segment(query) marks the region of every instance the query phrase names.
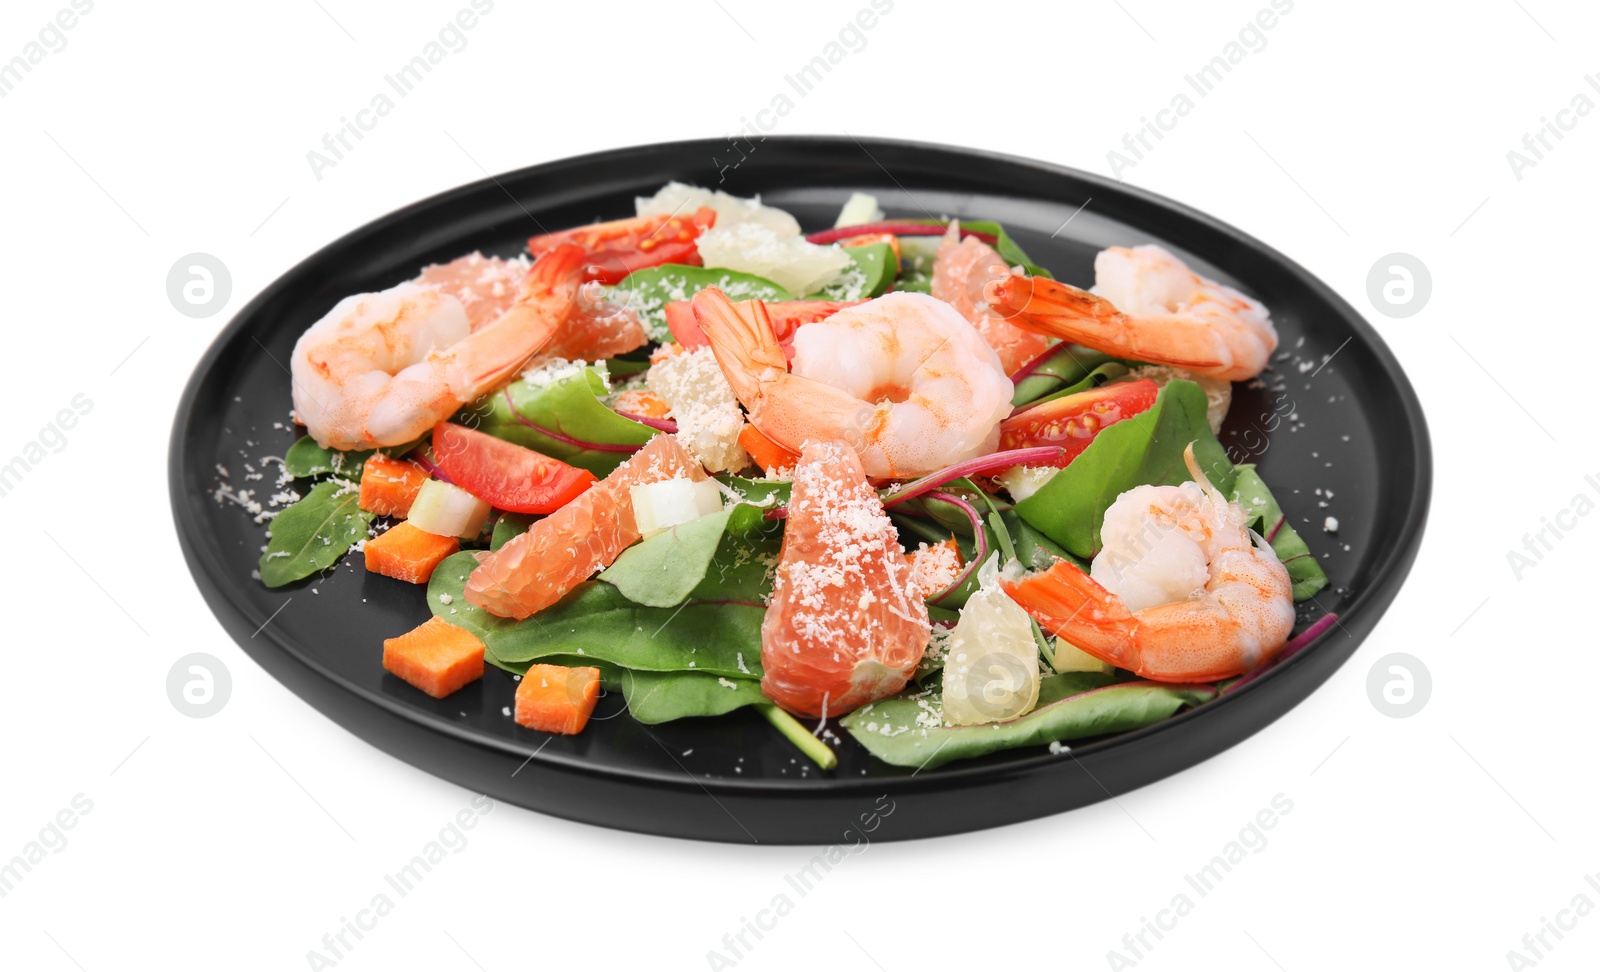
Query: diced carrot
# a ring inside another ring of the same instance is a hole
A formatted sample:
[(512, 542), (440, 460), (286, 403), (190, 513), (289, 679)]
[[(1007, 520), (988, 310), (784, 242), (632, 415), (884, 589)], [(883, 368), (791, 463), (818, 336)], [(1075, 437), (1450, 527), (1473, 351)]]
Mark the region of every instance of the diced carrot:
[(615, 399), (615, 406), (618, 410), (650, 418), (663, 419), (667, 418), (671, 409), (667, 402), (649, 390), (638, 388), (629, 388), (619, 393)]
[(455, 538), (443, 537), (421, 530), (407, 521), (399, 523), (378, 537), (368, 541), (364, 548), (366, 570), (415, 584), (426, 584), (437, 565), (460, 549), (459, 541)]
[(443, 698), (482, 676), (484, 669), (485, 645), (471, 632), (435, 617), (410, 632), (384, 641), (383, 665), (386, 670), (434, 698)]
[[(684, 352), (687, 348), (681, 343), (663, 343), (651, 352), (649, 360), (652, 365)], [(706, 344), (702, 334), (700, 344)], [(692, 322), (692, 310), (690, 310), (690, 319)], [(687, 301), (678, 303), (687, 304)]]
[(752, 425), (746, 424), (738, 435), (738, 442), (758, 465), (766, 472), (783, 469), (792, 468), (799, 459), (799, 455), (772, 441)]
[(410, 461), (395, 459), (376, 453), (367, 459), (364, 465), (358, 500), (359, 507), (363, 510), (386, 516), (406, 517), (423, 484), (430, 478), (429, 472), (421, 466)]
[(592, 667), (571, 668), (546, 664), (533, 664), (528, 670), (519, 684), (515, 697), (515, 723), (539, 731), (562, 734), (576, 734), (582, 731), (596, 706), (600, 687), (600, 670)]

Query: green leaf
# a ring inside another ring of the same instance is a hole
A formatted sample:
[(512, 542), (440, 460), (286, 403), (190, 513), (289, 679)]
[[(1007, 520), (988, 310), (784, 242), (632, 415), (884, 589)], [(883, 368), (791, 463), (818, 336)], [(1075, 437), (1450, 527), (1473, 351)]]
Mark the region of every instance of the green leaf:
[(1014, 407), (1037, 403), (1046, 397), (1068, 389), (1087, 390), (1079, 387), (1087, 380), (1095, 377), (1099, 370), (1115, 360), (1104, 353), (1073, 344), (1061, 344), (1047, 359), (1040, 363), (1025, 377), (1016, 383), (1012, 401)]
[[(717, 475), (716, 479), (731, 489), (748, 502), (770, 508), (777, 505), (787, 505), (791, 494), (792, 482), (784, 480), (752, 479), (728, 475)], [(769, 502), (769, 497), (777, 498)]]
[(597, 579), (614, 585), (630, 600), (649, 607), (674, 607), (690, 599), (705, 601), (763, 601), (772, 590), (772, 571), (781, 547), (783, 521), (764, 519), (765, 508), (743, 502), (669, 530), (626, 549)]
[(343, 451), (321, 447), (310, 435), (303, 435), (284, 453), (283, 470), (296, 479), (332, 473), (358, 483), (363, 473), (364, 461), (376, 452), (391, 456), (404, 456), (428, 439), (428, 435), (402, 445), (373, 450)]
[(491, 538), (491, 551), (498, 551), (505, 543), (526, 532), (533, 522), (541, 519), (541, 515), (510, 512), (503, 512), (496, 521)]
[(840, 280), (807, 298), (842, 301), (872, 298), (882, 295), (896, 278), (897, 264), (892, 246), (884, 243), (844, 248), (844, 252), (851, 257), (854, 265)]
[(907, 270), (896, 278), (895, 287), (896, 291), (910, 292), (927, 294), (931, 293), (932, 276), (928, 273), (918, 270)]
[(270, 541), (259, 562), (260, 577), (267, 587), (274, 588), (308, 577), (335, 564), (353, 544), (367, 537), (367, 529), (375, 515), (358, 508), (358, 487), (349, 480), (331, 479), (317, 484), (301, 499), (279, 513), (272, 522)]
[(679, 525), (624, 550), (597, 579), (613, 585), (633, 602), (650, 607), (674, 607), (683, 602), (704, 578), (723, 536), (733, 507)]
[(1101, 430), (1085, 451), (1035, 493), (1014, 506), (1018, 516), (1075, 556), (1089, 559), (1100, 549), (1100, 530), (1105, 511), (1120, 494), (1141, 484), (1174, 485), (1191, 480), (1182, 455), (1187, 445), (1193, 441), (1197, 462), (1215, 487), (1226, 495), (1234, 486), (1236, 472), (1206, 422), (1206, 395), (1192, 381), (1178, 380), (1163, 386), (1152, 409)]
[(1281, 508), (1253, 465), (1240, 465), (1230, 499), (1242, 506), (1251, 520), (1260, 520), (1257, 530), (1264, 536), (1272, 533), (1271, 546), (1289, 572), (1293, 586), (1292, 597), (1297, 602), (1308, 599), (1328, 584), (1329, 580), (1305, 542), (1288, 522)]
[(628, 307), (635, 312), (652, 340), (661, 343), (673, 341), (665, 319), (665, 304), (672, 301), (688, 300), (701, 290), (714, 286), (723, 290), (731, 300), (760, 299), (764, 301), (793, 300), (794, 296), (780, 285), (759, 276), (726, 269), (667, 264), (634, 272), (620, 282), (611, 292), (611, 300)]
[(499, 617), (469, 603), (464, 594), (468, 578), (479, 564), (479, 551), (463, 550), (447, 558), (436, 567), (428, 583), (426, 596), (428, 607), (433, 615), (471, 632), (486, 642), (491, 633), (517, 624), (516, 620)]
[[(956, 760), (984, 755), (1001, 750), (1104, 735), (1136, 729), (1162, 721), (1185, 706), (1199, 704), (1216, 696), (1214, 687), (1198, 685), (1169, 685), (1140, 681), (1107, 685), (1113, 676), (1097, 673), (1068, 673), (1042, 678), (1039, 704), (1027, 715), (998, 724), (966, 727), (934, 726), (932, 714), (909, 695), (902, 695), (858, 709), (841, 720), (844, 727), (875, 756), (896, 766), (930, 768)], [(923, 698), (937, 710), (935, 695)]]
[(633, 454), (631, 450), (619, 451), (591, 448), (552, 438), (516, 419), (518, 414), (539, 427), (581, 442), (613, 447), (645, 445), (658, 431), (618, 415), (598, 397), (606, 392), (605, 379), (592, 367), (553, 381), (521, 379), (508, 386), (505, 393), (497, 393), (477, 402), (465, 415), (464, 424), (590, 471), (603, 478)]
[(634, 603), (611, 584), (590, 581), (580, 585), (560, 601), (529, 618), (489, 632), (487, 643), (498, 659), (510, 663), (537, 661), (553, 655), (577, 655), (640, 671), (696, 671), (731, 677), (760, 677), (760, 626), (766, 610), (760, 603), (688, 602), (676, 608), (653, 608)]
[[(1009, 266), (1022, 265), (1029, 275), (1054, 279), (1050, 271), (1033, 263), (1024, 251), (1009, 235), (1001, 224), (993, 221), (963, 219), (959, 221), (963, 229), (997, 236), (997, 242), (992, 245)], [(923, 219), (914, 221), (942, 226), (946, 221)]]
[(632, 717), (641, 723), (656, 724), (687, 717), (701, 717), (721, 715), (745, 706), (766, 702), (758, 681), (745, 677), (735, 679), (696, 672), (677, 672), (661, 673), (626, 671), (622, 674), (621, 687)]
[(360, 481), (365, 460), (376, 450), (345, 452), (321, 447), (310, 435), (303, 435), (284, 453), (283, 470), (294, 478), (304, 478), (332, 473), (341, 475), (355, 482)]

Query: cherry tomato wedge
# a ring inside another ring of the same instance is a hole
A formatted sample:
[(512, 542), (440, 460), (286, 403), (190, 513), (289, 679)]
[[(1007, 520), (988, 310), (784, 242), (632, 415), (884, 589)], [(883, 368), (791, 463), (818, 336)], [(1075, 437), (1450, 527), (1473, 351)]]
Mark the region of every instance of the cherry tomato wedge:
[(499, 438), (455, 424), (441, 423), (434, 430), (432, 444), (435, 465), (456, 485), (502, 511), (534, 514), (550, 514), (583, 493), (597, 479), (592, 473)]
[[(819, 321), (842, 309), (866, 302), (860, 301), (795, 300), (765, 302), (776, 335), (788, 358), (793, 359), (793, 335), (802, 325)], [(709, 342), (696, 321), (690, 301), (670, 301), (664, 307), (667, 325), (677, 343), (686, 347), (708, 346)]]
[(699, 235), (714, 225), (717, 213), (709, 207), (703, 207), (688, 215), (654, 215), (611, 221), (532, 237), (528, 244), (529, 253), (536, 258), (562, 244), (571, 243), (581, 246), (588, 254), (585, 278), (613, 286), (634, 271), (670, 263), (697, 266), (702, 262), (695, 242)]
[(1157, 399), (1158, 387), (1149, 378), (1133, 382), (1112, 384), (1045, 402), (1009, 417), (1001, 423), (1000, 449), (1005, 450), (1038, 446), (1059, 446), (1066, 451), (1053, 465), (1064, 467), (1085, 450), (1103, 428), (1132, 417), (1151, 408)]

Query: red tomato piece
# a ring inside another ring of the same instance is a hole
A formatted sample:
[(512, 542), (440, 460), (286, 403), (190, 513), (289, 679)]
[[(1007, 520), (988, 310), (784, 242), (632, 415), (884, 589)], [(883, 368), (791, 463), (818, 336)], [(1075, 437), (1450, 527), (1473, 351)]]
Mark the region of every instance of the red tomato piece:
[(696, 242), (699, 235), (714, 225), (717, 213), (709, 207), (703, 207), (689, 215), (655, 215), (616, 220), (532, 237), (527, 245), (531, 255), (538, 257), (565, 243), (577, 244), (586, 250), (588, 262), (584, 278), (613, 286), (634, 271), (667, 264), (701, 265)]
[(1085, 450), (1103, 428), (1132, 417), (1153, 407), (1159, 388), (1148, 378), (1133, 382), (1112, 384), (1045, 402), (1010, 417), (1001, 423), (1000, 449), (1005, 450), (1041, 446), (1060, 446), (1066, 451), (1053, 465), (1064, 467)]
[(441, 423), (434, 430), (432, 445), (435, 464), (459, 487), (497, 508), (505, 511), (534, 514), (549, 514), (559, 509), (588, 489), (597, 479), (592, 473), (499, 438), (455, 424)]

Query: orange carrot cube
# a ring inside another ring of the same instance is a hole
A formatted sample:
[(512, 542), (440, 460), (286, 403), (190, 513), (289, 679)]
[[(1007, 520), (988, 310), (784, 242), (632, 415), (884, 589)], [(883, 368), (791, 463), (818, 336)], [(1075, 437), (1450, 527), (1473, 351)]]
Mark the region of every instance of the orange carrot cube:
[(593, 667), (569, 668), (557, 665), (533, 664), (519, 683), (515, 698), (515, 720), (517, 724), (535, 730), (560, 734), (576, 734), (582, 731), (596, 706), (600, 688), (600, 670)]
[(408, 522), (400, 522), (378, 537), (367, 541), (364, 548), (366, 570), (414, 584), (427, 584), (438, 564), (458, 551), (460, 547), (458, 539), (438, 536), (419, 529)]
[(423, 485), (431, 476), (422, 466), (409, 461), (390, 458), (380, 453), (374, 453), (364, 463), (358, 503), (361, 509), (381, 515), (403, 517), (407, 516), (411, 507)]
[(435, 617), (410, 632), (384, 641), (383, 665), (386, 670), (434, 698), (443, 698), (481, 677), (484, 671), (485, 645), (471, 632)]

